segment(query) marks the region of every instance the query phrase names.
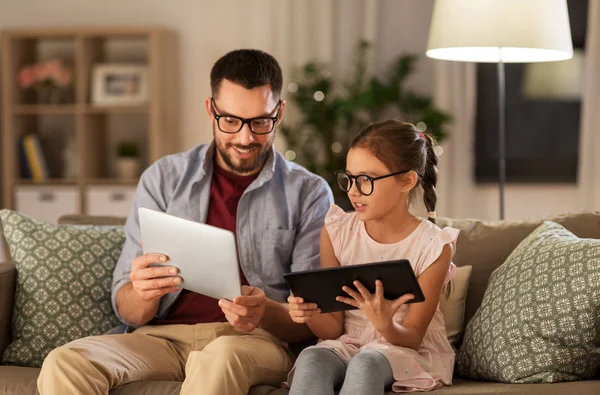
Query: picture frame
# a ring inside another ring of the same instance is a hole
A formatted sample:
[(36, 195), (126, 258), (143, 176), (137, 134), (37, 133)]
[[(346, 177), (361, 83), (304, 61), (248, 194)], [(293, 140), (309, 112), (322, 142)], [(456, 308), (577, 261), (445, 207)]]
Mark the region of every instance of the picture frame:
[(139, 106), (147, 103), (149, 95), (148, 80), (148, 68), (146, 65), (130, 64), (99, 64), (93, 67), (92, 80), (92, 104), (96, 106)]

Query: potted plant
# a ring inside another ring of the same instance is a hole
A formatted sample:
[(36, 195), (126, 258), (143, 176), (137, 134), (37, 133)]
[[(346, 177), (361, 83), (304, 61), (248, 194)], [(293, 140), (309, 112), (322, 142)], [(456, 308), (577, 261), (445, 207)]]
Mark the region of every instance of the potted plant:
[(124, 141), (118, 144), (117, 152), (116, 169), (118, 178), (130, 180), (138, 178), (140, 169), (140, 154), (139, 143), (135, 141)]
[(347, 150), (354, 136), (366, 124), (392, 117), (398, 117), (415, 124), (419, 130), (430, 132), (439, 144), (446, 136), (445, 126), (451, 121), (450, 115), (435, 106), (431, 98), (412, 92), (405, 87), (407, 79), (416, 67), (417, 55), (400, 55), (391, 63), (387, 72), (372, 76), (367, 74), (367, 63), (370, 44), (365, 41), (359, 41), (354, 61), (354, 70), (349, 80), (339, 80), (326, 64), (315, 62), (308, 62), (297, 70), (294, 80), (288, 87), (290, 94), (289, 99), (299, 111), (299, 116), (295, 123), (282, 125), (281, 131), (288, 145), (287, 158), (298, 162), (326, 179), (333, 189), (337, 204), (348, 208), (347, 196), (337, 187), (333, 174), (334, 170), (344, 169)]

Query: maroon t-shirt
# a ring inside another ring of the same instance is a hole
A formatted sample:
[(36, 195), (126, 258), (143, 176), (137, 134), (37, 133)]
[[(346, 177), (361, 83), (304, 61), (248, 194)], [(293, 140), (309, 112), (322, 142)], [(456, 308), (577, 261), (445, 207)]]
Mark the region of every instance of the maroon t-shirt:
[[(238, 202), (246, 188), (254, 181), (258, 175), (241, 176), (230, 173), (215, 164), (211, 186), (209, 206), (206, 223), (236, 233), (236, 217)], [(149, 323), (155, 325), (180, 324), (191, 324), (215, 322), (225, 322), (226, 319), (216, 299), (184, 289), (171, 307), (166, 317), (162, 319), (155, 319)], [(246, 279), (240, 267), (241, 284), (249, 285)]]

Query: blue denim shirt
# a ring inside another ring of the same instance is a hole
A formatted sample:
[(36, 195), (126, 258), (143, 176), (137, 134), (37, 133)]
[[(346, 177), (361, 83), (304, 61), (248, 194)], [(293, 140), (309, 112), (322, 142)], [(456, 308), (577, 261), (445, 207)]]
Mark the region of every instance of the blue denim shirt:
[[(324, 223), (324, 218), (333, 201), (332, 191), (324, 179), (287, 160), (272, 148), (269, 156), (259, 175), (245, 191), (239, 201), (236, 222), (236, 237), (241, 269), (250, 285), (261, 288), (269, 298), (283, 303), (289, 295), (289, 291), (283, 279), (285, 273), (319, 268), (319, 250), (320, 230)], [(142, 175), (136, 191), (132, 208), (125, 225), (126, 240), (113, 274), (112, 295), (113, 309), (121, 321), (116, 305), (116, 294), (121, 287), (128, 282), (133, 260), (142, 254), (137, 207), (146, 207), (198, 222), (205, 222), (207, 217), (214, 162), (214, 144), (200, 145), (186, 152), (166, 156), (153, 164)], [(163, 296), (156, 317), (164, 317), (180, 292)], [(198, 251), (198, 259), (202, 258), (202, 251)]]

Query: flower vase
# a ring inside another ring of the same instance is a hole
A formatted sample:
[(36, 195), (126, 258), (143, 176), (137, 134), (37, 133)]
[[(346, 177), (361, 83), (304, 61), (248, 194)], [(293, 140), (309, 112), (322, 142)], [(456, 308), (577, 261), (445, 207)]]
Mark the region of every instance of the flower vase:
[(61, 103), (62, 99), (62, 90), (58, 87), (51, 84), (38, 84), (35, 88), (37, 100), (37, 104), (48, 105), (56, 105)]

